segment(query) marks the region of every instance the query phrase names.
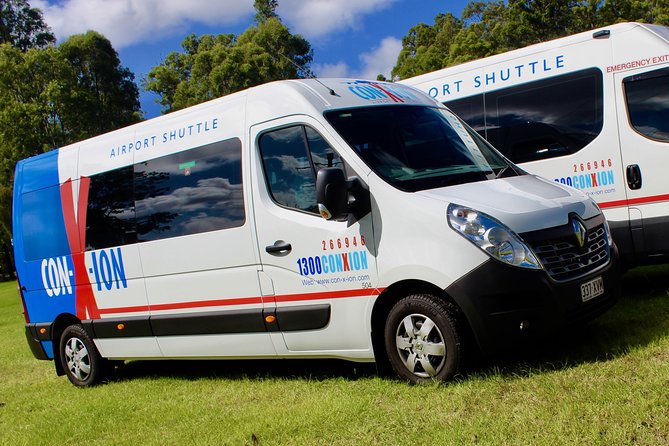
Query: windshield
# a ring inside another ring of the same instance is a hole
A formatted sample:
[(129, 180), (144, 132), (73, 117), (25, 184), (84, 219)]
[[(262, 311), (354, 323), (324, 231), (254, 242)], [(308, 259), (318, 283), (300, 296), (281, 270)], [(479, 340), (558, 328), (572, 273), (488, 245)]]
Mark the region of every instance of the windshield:
[(399, 189), (411, 192), (463, 183), (487, 180), (502, 176), (517, 175), (519, 171), (483, 140), (478, 134), (467, 127), (449, 110), (434, 107), (397, 105), (339, 110), (326, 113), (325, 117), (346, 141), (372, 169), (385, 180)]

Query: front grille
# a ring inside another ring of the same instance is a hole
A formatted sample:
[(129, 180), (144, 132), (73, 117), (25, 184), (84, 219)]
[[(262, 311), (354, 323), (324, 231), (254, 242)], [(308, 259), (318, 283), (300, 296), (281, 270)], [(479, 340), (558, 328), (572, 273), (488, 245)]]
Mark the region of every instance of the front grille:
[(597, 270), (607, 264), (610, 258), (610, 249), (604, 223), (598, 217), (597, 221), (583, 222), (587, 232), (583, 248), (579, 247), (577, 239), (571, 224), (562, 227), (521, 235), (530, 245), (551, 278), (559, 282), (574, 280)]

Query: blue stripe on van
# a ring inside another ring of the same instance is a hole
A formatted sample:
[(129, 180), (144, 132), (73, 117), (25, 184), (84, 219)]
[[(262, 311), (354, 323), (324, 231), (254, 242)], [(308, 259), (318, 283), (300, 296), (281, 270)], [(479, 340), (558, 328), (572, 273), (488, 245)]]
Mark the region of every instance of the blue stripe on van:
[(65, 313), (75, 314), (75, 285), (74, 268), (64, 221), (58, 167), (58, 150), (19, 162), (16, 169), (14, 190), (13, 237), (16, 269), (22, 285), (25, 289), (23, 293), (30, 322), (51, 322), (58, 314)]

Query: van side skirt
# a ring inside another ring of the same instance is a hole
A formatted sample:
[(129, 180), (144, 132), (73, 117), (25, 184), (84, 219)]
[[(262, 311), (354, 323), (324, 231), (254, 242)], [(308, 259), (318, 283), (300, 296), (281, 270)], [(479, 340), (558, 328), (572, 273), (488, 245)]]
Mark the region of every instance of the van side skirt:
[(321, 304), (278, 308), (274, 311), (258, 308), (241, 310), (170, 315), (155, 315), (143, 317), (109, 318), (83, 321), (84, 327), (92, 338), (112, 338), (224, 334), (257, 333), (266, 332), (315, 330), (323, 328), (329, 324), (331, 311), (330, 304)]

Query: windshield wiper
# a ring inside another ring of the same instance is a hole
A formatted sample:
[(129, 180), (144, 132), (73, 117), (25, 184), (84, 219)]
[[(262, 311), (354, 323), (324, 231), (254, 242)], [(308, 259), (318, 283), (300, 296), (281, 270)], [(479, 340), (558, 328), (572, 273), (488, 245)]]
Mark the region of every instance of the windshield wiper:
[(509, 165), (507, 165), (503, 167), (495, 174), (495, 179), (501, 178), (507, 170), (511, 168), (511, 166)]

